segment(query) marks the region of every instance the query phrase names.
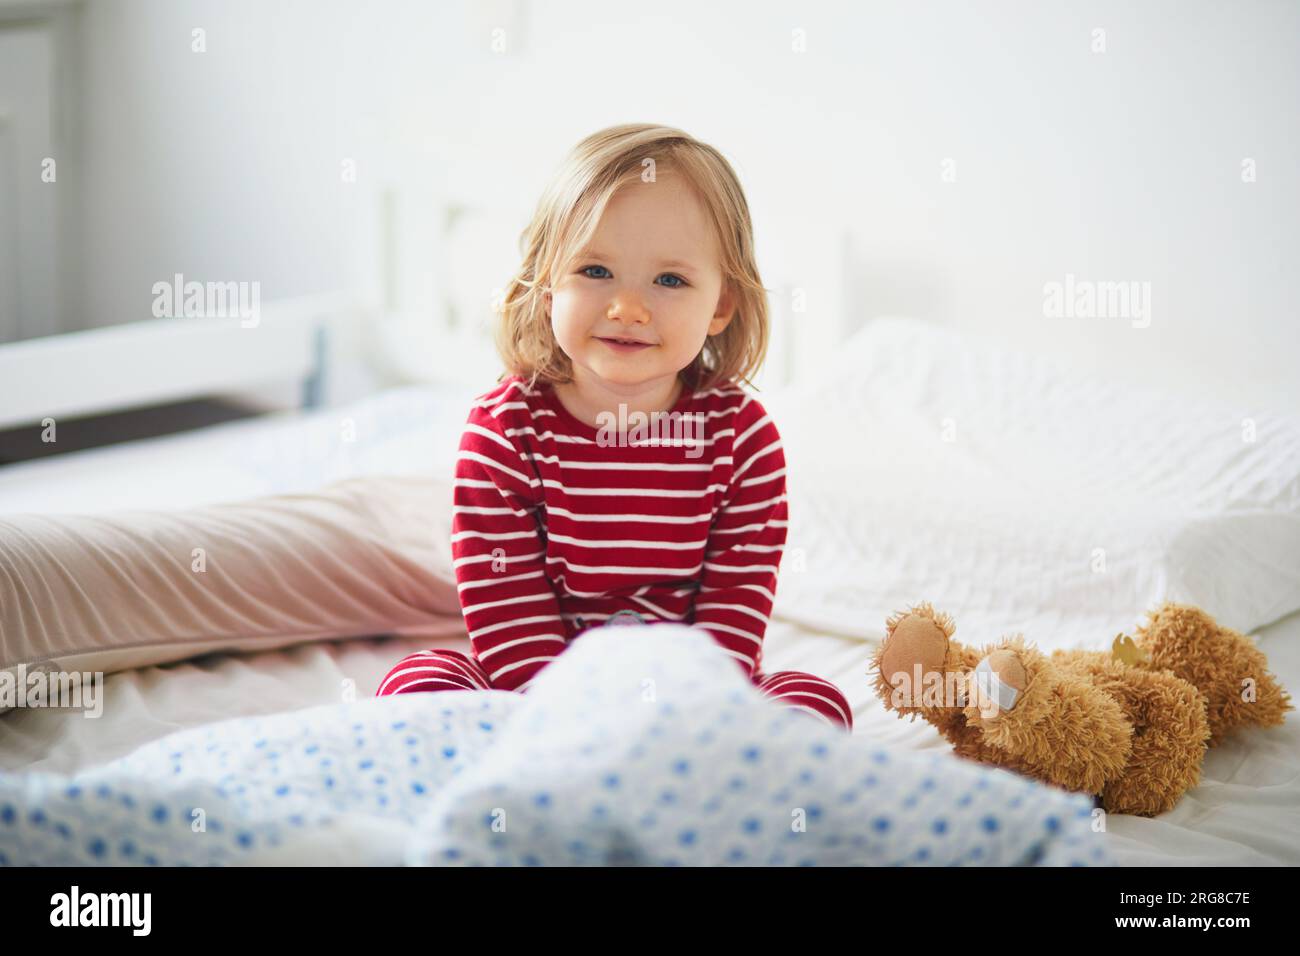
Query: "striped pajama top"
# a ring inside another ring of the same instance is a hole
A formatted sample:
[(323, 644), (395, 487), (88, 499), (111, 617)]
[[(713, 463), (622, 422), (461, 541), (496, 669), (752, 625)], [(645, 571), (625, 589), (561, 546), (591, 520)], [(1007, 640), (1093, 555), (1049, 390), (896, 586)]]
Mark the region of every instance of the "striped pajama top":
[(549, 386), (511, 377), (473, 403), (462, 437), (455, 472), (452, 553), (460, 600), (473, 652), (497, 689), (521, 690), (583, 630), (604, 623), (619, 612), (636, 612), (643, 620), (690, 623), (705, 629), (751, 678), (761, 669), (761, 652), (787, 531), (785, 464), (779, 432), (754, 395), (734, 385), (696, 391), (687, 388), (672, 411), (648, 420), (614, 412), (596, 428), (570, 415)]

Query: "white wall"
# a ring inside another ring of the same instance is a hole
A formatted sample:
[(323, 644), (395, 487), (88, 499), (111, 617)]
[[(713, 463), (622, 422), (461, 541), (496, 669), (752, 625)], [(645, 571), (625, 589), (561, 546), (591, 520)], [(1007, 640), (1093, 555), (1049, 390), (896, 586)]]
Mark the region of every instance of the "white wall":
[[(86, 130), (85, 271), (80, 291), (87, 324), (106, 324), (150, 317), (153, 284), (178, 272), (197, 281), (260, 281), (263, 300), (324, 290), (347, 278), (344, 219), (347, 197), (340, 189), (336, 161), (336, 111), (332, 63), (346, 34), (318, 20), (309, 3), (174, 3), (163, 0), (103, 0), (86, 4), (82, 26)], [(192, 29), (206, 30), (206, 53), (192, 52)]]
[[(344, 286), (432, 327), (448, 296), (478, 298), (484, 322), (493, 287), (506, 280), (522, 229), (545, 179), (571, 143), (603, 125), (639, 119), (677, 125), (721, 148), (742, 175), (756, 219), (760, 263), (792, 328), (781, 330), (779, 360), (810, 375), (843, 332), (882, 312), (916, 315), (1054, 352), (1124, 376), (1273, 401), (1300, 402), (1293, 267), (1300, 257), (1300, 8), (1292, 2), (1001, 3), (607, 2), (484, 3), (96, 0), (83, 13), (86, 187), (81, 305), (90, 325), (147, 316), (152, 283), (181, 271), (187, 278), (261, 281), (263, 299)], [(1049, 319), (1043, 313), (1043, 286), (1070, 273), (1083, 280), (1150, 282), (1153, 309), (1147, 329), (1125, 319)], [(444, 207), (456, 201), (474, 208), (454, 233), (443, 232)], [(387, 227), (397, 256), (390, 282), (379, 264)], [(806, 289), (809, 312), (788, 315), (791, 289)], [(842, 282), (840, 255), (846, 233), (852, 241), (852, 274)], [(492, 26), (505, 23), (506, 52), (493, 52)], [(191, 29), (206, 29), (207, 52), (191, 52)], [(342, 160), (356, 160), (357, 183), (341, 181)], [(385, 190), (394, 197), (389, 228), (379, 212)], [(1257, 181), (1242, 182), (1244, 158), (1255, 160)], [(1092, 52), (1095, 28), (1105, 30), (1105, 52)], [(806, 51), (794, 50), (795, 30), (806, 31)]]
[[(75, 164), (59, 165), (70, 147), (71, 118), (58, 107), (66, 85), (56, 66), (72, 49), (68, 18), (55, 9), (31, 9), (0, 2), (0, 343), (20, 338), (54, 334), (61, 331), (66, 307), (63, 279), (75, 278), (75, 249), (64, 241), (61, 219), (75, 204)], [(70, 269), (62, 271), (59, 263), (66, 260)]]

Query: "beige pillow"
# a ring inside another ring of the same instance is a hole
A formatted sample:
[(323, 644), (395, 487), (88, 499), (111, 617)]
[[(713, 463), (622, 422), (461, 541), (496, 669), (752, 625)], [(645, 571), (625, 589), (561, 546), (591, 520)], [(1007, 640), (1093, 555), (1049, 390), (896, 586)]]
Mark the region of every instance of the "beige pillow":
[(171, 662), (214, 651), (266, 650), (301, 642), (401, 632), (464, 633), (450, 559), (451, 488), (449, 481), (418, 477), (362, 477), (339, 482), (314, 493), (281, 495), (178, 511), (125, 511), (101, 515), (30, 514), (0, 517), (0, 670), (49, 664), (63, 671), (104, 672)]

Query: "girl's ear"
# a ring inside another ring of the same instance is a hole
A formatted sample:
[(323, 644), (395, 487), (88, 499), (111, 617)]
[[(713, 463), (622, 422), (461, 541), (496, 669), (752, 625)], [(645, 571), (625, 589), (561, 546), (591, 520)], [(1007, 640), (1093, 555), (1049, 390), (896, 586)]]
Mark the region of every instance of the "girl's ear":
[(726, 284), (720, 297), (717, 308), (708, 328), (708, 335), (720, 334), (730, 323), (735, 316), (735, 297), (730, 284)]

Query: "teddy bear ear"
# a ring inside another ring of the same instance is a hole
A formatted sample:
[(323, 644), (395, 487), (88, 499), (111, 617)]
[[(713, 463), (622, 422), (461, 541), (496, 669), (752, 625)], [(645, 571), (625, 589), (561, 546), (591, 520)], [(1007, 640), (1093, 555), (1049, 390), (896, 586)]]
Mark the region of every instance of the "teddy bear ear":
[(1146, 661), (1146, 653), (1127, 635), (1119, 633), (1112, 644), (1112, 658), (1130, 666), (1134, 666)]

